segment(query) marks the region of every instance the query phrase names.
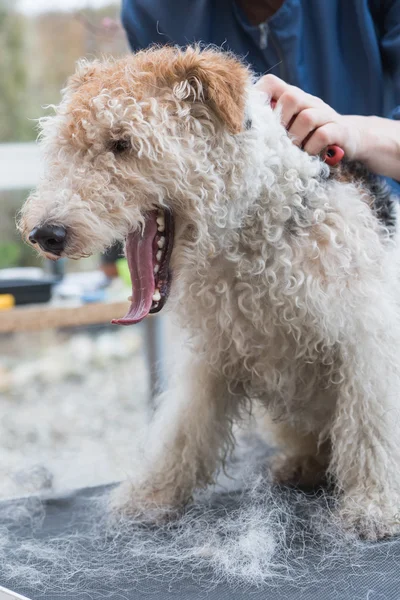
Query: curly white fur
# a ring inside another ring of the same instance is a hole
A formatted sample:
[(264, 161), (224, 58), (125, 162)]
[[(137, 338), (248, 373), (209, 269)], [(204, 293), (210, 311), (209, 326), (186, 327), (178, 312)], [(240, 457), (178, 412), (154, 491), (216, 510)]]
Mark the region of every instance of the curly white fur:
[[(268, 408), (276, 427), (291, 446), (285, 471), (300, 473), (315, 459), (332, 479), (341, 498), (340, 511), (346, 525), (373, 539), (398, 531), (396, 515), (400, 507), (399, 370), (397, 355), (400, 346), (399, 297), (399, 237), (391, 238), (376, 219), (359, 185), (327, 179), (327, 166), (295, 147), (264, 95), (254, 85), (250, 74), (234, 59), (212, 51), (151, 50), (122, 60), (80, 65), (55, 116), (43, 120), (42, 140), (48, 159), (45, 179), (23, 208), (21, 226), (24, 235), (43, 222), (64, 225), (70, 234), (66, 254), (75, 258), (101, 250), (143, 223), (145, 211), (163, 205), (173, 210), (178, 228), (171, 262), (174, 275), (171, 305), (190, 334), (191, 352), (187, 362), (176, 365), (175, 384), (165, 395), (146, 441), (147, 457), (130, 482), (121, 488), (116, 503), (126, 511), (162, 514), (185, 505), (196, 487), (207, 486), (232, 443), (231, 424), (247, 401), (258, 400)], [(130, 141), (132, 149), (127, 156), (114, 155), (108, 144), (122, 137)], [(243, 102), (242, 126), (249, 117), (253, 126), (235, 132), (234, 107)], [(232, 73), (245, 82), (231, 89), (227, 83)]]

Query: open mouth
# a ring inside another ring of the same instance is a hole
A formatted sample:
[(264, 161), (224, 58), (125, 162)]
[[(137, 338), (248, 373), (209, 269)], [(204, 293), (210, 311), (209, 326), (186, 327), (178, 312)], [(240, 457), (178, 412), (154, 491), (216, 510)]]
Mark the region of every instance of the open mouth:
[(149, 314), (156, 313), (162, 309), (168, 297), (172, 278), (169, 264), (174, 242), (174, 220), (171, 211), (161, 209), (148, 212), (146, 216), (144, 228), (129, 234), (126, 241), (126, 253), (132, 284), (132, 296), (130, 297), (131, 305), (127, 314), (122, 318), (113, 320), (112, 324), (125, 325), (130, 325), (140, 322)]

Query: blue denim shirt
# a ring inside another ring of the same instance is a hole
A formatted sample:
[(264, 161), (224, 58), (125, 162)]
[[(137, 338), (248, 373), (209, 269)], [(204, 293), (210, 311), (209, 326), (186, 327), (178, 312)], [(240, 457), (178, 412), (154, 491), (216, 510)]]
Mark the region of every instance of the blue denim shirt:
[[(251, 26), (245, 16), (233, 0), (123, 0), (122, 18), (131, 47), (135, 50), (146, 47), (153, 43), (185, 45), (198, 42), (220, 46), (240, 56), (259, 74), (270, 72), (320, 98), (342, 114), (374, 115), (400, 119), (400, 0), (285, 0), (281, 8), (266, 22), (258, 26)], [(400, 184), (390, 181), (394, 189), (400, 194)]]

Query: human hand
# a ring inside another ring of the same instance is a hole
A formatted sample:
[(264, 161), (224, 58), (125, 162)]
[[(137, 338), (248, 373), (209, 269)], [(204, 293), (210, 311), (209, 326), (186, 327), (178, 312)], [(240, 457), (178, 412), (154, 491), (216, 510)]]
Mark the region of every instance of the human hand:
[(362, 131), (360, 127), (360, 116), (341, 115), (319, 98), (307, 93), (296, 87), (288, 84), (274, 75), (267, 74), (258, 81), (257, 86), (277, 102), (275, 109), (281, 110), (281, 121), (291, 135), (294, 143), (313, 156), (319, 154), (330, 145), (336, 145), (341, 147), (349, 159), (358, 159), (362, 145)]

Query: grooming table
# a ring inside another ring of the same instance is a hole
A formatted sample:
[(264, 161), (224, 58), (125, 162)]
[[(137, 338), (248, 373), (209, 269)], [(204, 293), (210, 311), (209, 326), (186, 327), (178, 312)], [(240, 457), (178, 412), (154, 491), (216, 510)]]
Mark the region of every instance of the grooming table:
[[(83, 600), (109, 598), (113, 600), (206, 600), (273, 600), (277, 599), (298, 600), (400, 600), (400, 539), (389, 543), (385, 542), (370, 545), (367, 554), (358, 563), (335, 565), (335, 561), (313, 584), (302, 580), (295, 585), (277, 581), (271, 585), (253, 587), (220, 583), (214, 586), (207, 586), (207, 581), (211, 581), (212, 574), (204, 573), (200, 583), (184, 575), (177, 580), (170, 581), (167, 568), (165, 577), (152, 577), (149, 573), (148, 565), (141, 570), (138, 563), (136, 581), (132, 582), (121, 576), (119, 580), (108, 581), (101, 577), (86, 583), (81, 578), (82, 584), (78, 591), (56, 591), (59, 583), (55, 577), (53, 587), (50, 580), (47, 591), (39, 591), (32, 585), (18, 584), (17, 580), (12, 583), (6, 581), (0, 572), (0, 583), (33, 600)], [(41, 526), (29, 532), (29, 524), (12, 532), (14, 539), (33, 536), (43, 541), (60, 533), (84, 529), (88, 521), (91, 499), (106, 488), (93, 488), (80, 490), (45, 502), (45, 517)], [(239, 498), (236, 492), (223, 497), (224, 510), (228, 512), (237, 509)], [(314, 554), (311, 547), (305, 550), (303, 559), (314, 565), (317, 574), (319, 557)], [(8, 501), (8, 507), (18, 509), (18, 501)], [(76, 550), (84, 553), (84, 547)], [(121, 546), (125, 543), (121, 538)]]

